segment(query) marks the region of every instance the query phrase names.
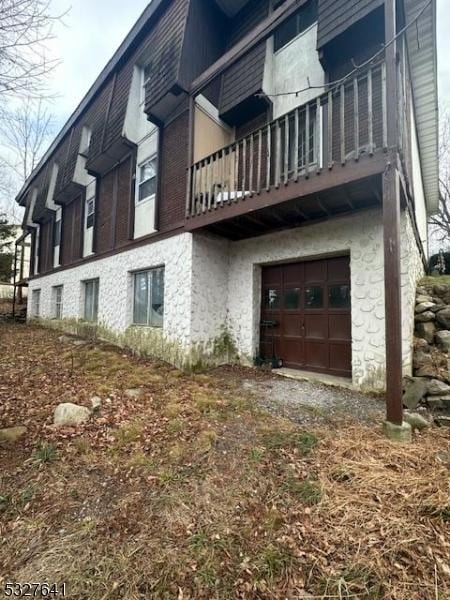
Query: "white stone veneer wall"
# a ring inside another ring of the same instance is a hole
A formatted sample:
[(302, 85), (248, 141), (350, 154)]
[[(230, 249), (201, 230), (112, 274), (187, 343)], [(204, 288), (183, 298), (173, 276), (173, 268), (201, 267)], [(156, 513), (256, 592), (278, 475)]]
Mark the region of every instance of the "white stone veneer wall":
[(385, 360), (383, 246), (381, 211), (375, 210), (350, 217), (251, 239), (232, 244), (229, 283), (229, 327), (241, 352), (250, 360), (256, 353), (259, 337), (258, 326), (260, 310), (260, 291), (261, 265), (298, 259), (314, 258), (338, 252), (350, 252), (352, 308), (352, 368), (354, 384), (362, 387), (383, 389), (385, 376)]
[[(99, 277), (99, 301), (98, 322), (114, 333), (124, 332), (132, 323), (133, 295), (133, 272), (159, 266), (165, 265), (165, 300), (164, 333), (168, 338), (177, 340), (183, 345), (188, 345), (191, 339), (192, 235), (186, 233), (97, 260), (69, 269), (64, 270), (30, 281), (30, 299), (32, 289), (41, 289), (40, 316), (45, 319), (54, 318), (52, 286), (63, 285), (63, 319), (78, 319), (83, 317), (84, 306), (83, 289), (83, 281)], [(31, 315), (31, 303), (28, 314)]]
[(228, 296), (229, 250), (230, 243), (228, 241), (205, 235), (198, 234), (193, 237), (192, 284), (192, 295), (191, 322), (192, 342), (206, 344), (219, 338), (224, 333), (227, 322)]
[[(383, 389), (385, 384), (385, 349), (383, 235), (381, 210), (371, 210), (353, 216), (237, 242), (230, 242), (203, 234), (183, 234), (30, 281), (30, 290), (41, 289), (41, 316), (48, 319), (54, 316), (52, 286), (64, 285), (63, 318), (79, 319), (83, 314), (83, 279), (100, 278), (99, 309), (99, 322), (113, 332), (124, 332), (132, 323), (133, 283), (132, 271), (165, 265), (165, 301), (164, 334), (168, 339), (177, 341), (185, 348), (196, 346), (212, 351), (214, 342), (227, 330), (231, 335), (242, 361), (250, 363), (257, 353), (259, 341), (261, 266), (278, 262), (316, 258), (340, 252), (350, 252), (352, 298), (352, 362), (353, 384), (365, 389)], [(416, 282), (424, 272), (408, 215), (402, 213), (402, 281), (404, 373), (411, 373), (411, 344), (414, 324), (413, 315)]]

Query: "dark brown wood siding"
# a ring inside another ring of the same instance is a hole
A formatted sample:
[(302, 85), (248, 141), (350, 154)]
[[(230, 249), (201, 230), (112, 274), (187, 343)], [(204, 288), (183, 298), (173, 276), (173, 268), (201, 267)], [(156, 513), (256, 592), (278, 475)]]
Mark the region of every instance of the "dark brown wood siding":
[(53, 221), (50, 220), (40, 225), (39, 253), (39, 269), (40, 273), (47, 273), (52, 269), (53, 265), (52, 255), (53, 246), (52, 248), (53, 234)]
[(228, 22), (214, 2), (204, 2), (204, 0), (190, 0), (190, 5), (183, 46), (180, 71), (180, 79), (185, 89), (189, 87), (192, 81), (221, 56), (226, 48), (228, 29)]
[(151, 112), (151, 108), (165, 96), (178, 80), (183, 42), (189, 5), (189, 0), (174, 0), (163, 15), (149, 36), (147, 41), (146, 62), (153, 64), (146, 87), (146, 111)]
[(60, 255), (61, 257), (61, 264), (64, 266), (72, 264), (82, 257), (82, 249), (84, 228), (83, 225), (83, 204), (84, 200), (82, 194), (69, 204), (63, 207), (62, 216), (61, 245)]
[(99, 187), (99, 192), (97, 197), (95, 229), (95, 242), (96, 252), (100, 253), (108, 251), (113, 248), (112, 229), (112, 212), (114, 188), (116, 175), (115, 171), (111, 171), (100, 180)]
[(231, 25), (228, 43), (228, 47), (231, 47), (239, 41), (260, 23), (263, 19), (267, 17), (269, 13), (270, 4), (270, 0), (250, 0), (231, 21)]
[(134, 200), (131, 196), (132, 182), (132, 175), (133, 161), (131, 156), (118, 167), (117, 180), (117, 197), (116, 208), (115, 231), (115, 247), (121, 247), (129, 242), (130, 234), (130, 221), (132, 214), (131, 209), (131, 205)]
[(384, 0), (319, 0), (318, 31), (318, 48), (321, 48), (337, 37), (354, 24), (366, 16), (375, 9), (384, 4)]
[(228, 113), (229, 113), (243, 102), (252, 97), (262, 89), (266, 51), (266, 43), (262, 42), (231, 66), (224, 74), (222, 80), (222, 87), (219, 108), (220, 115), (226, 119)]
[(159, 226), (161, 231), (170, 229), (172, 225), (179, 224), (184, 220), (185, 210), (188, 146), (188, 139), (189, 113), (186, 111), (164, 128), (162, 132), (161, 149), (159, 160), (160, 168), (159, 172), (160, 178), (160, 194), (158, 198)]

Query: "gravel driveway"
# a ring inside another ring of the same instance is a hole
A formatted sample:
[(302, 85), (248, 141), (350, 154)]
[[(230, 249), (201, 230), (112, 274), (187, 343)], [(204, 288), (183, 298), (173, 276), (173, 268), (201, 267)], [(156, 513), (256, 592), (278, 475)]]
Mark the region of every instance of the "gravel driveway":
[(243, 389), (250, 392), (256, 402), (263, 408), (275, 414), (286, 417), (297, 423), (308, 425), (313, 424), (328, 424), (340, 421), (357, 420), (361, 422), (379, 422), (383, 419), (385, 408), (384, 399), (380, 397), (367, 395), (354, 391), (318, 383), (291, 379), (279, 376), (273, 376), (263, 379), (258, 377), (252, 378), (246, 377), (241, 380)]

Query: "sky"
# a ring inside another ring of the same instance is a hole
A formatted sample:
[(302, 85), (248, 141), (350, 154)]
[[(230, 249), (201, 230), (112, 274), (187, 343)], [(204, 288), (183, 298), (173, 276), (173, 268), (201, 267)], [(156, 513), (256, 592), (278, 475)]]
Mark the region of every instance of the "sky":
[[(53, 92), (57, 97), (52, 106), (57, 130), (61, 127), (76, 107), (98, 75), (149, 2), (148, 0), (74, 0), (71, 6), (69, 0), (52, 0), (54, 13), (61, 14), (69, 11), (63, 19), (65, 25), (58, 25), (55, 32), (57, 37), (51, 45), (51, 53), (61, 58), (61, 64), (53, 74), (51, 83)], [(441, 102), (450, 104), (450, 0), (437, 0), (438, 8), (438, 51), (439, 85)]]

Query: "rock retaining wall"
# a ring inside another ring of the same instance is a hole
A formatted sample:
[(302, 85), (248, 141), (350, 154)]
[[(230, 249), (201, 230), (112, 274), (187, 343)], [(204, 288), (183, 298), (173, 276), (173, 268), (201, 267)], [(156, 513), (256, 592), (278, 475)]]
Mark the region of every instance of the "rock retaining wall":
[(415, 311), (415, 329), (413, 363), (413, 377), (405, 378), (404, 405), (410, 409), (415, 409), (420, 405), (425, 406), (430, 409), (450, 411), (450, 284), (439, 283), (439, 277), (432, 283), (422, 283), (417, 289)]

